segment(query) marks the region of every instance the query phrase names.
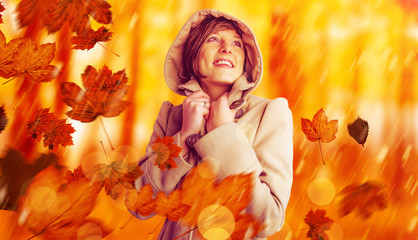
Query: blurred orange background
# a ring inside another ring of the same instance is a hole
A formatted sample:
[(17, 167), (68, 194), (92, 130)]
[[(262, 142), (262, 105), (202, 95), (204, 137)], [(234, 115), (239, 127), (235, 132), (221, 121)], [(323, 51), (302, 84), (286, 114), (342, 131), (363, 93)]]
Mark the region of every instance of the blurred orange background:
[[(303, 1), (285, 0), (232, 0), (228, 1), (208, 0), (153, 1), (149, 0), (110, 0), (113, 22), (105, 26), (113, 33), (112, 40), (87, 51), (58, 49), (53, 65), (65, 70), (64, 80), (81, 84), (81, 74), (88, 64), (98, 69), (105, 65), (109, 66), (114, 72), (125, 69), (130, 87), (127, 98), (132, 104), (119, 117), (102, 119), (114, 147), (128, 152), (133, 162), (143, 154), (152, 131), (152, 126), (162, 102), (168, 100), (179, 105), (184, 98), (173, 93), (166, 86), (163, 76), (165, 54), (182, 26), (191, 14), (200, 9), (213, 8), (226, 12), (245, 21), (255, 32), (263, 55), (264, 65), (263, 80), (253, 94), (267, 98), (283, 97), (288, 99), (294, 122), (294, 183), (283, 230), (268, 239), (306, 239), (308, 227), (302, 219), (310, 209), (326, 209), (328, 216), (335, 221), (327, 233), (330, 239), (417, 239), (418, 233), (418, 144), (418, 2), (413, 0), (307, 0)], [(61, 103), (58, 88), (58, 80), (40, 84), (30, 89), (23, 88), (21, 80), (17, 79), (0, 86), (0, 105), (4, 104), (9, 120), (8, 127), (0, 135), (0, 156), (11, 147), (24, 151), (27, 143), (34, 150), (28, 156), (47, 151), (39, 142), (28, 143), (25, 127), (27, 116), (39, 108), (49, 107), (63, 118), (69, 108)], [(92, 213), (115, 230), (104, 239), (156, 239), (163, 220), (160, 216), (144, 221), (131, 218), (124, 205), (122, 197), (115, 201), (102, 193), (99, 204)], [(374, 213), (369, 219), (363, 220), (352, 213), (339, 219), (337, 212), (338, 192), (351, 183), (363, 183), (368, 180), (378, 180), (384, 184), (389, 197), (388, 208)], [(89, 124), (67, 119), (77, 131), (72, 136), (75, 145), (60, 149), (60, 162), (72, 169), (78, 166), (83, 159), (104, 156), (101, 140), (110, 155), (112, 150), (98, 119)], [(340, 127), (335, 141), (321, 145), (326, 165), (322, 164), (318, 144), (307, 141), (300, 127), (301, 117), (311, 119), (320, 108), (324, 109), (329, 119), (338, 119)], [(17, 216), (11, 211), (0, 211), (0, 239), (26, 239), (33, 235), (16, 225)], [(9, 41), (24, 34), (27, 29), (19, 29), (14, 10), (18, 1), (1, 1), (6, 8), (0, 29)], [(347, 125), (358, 116), (368, 121), (370, 129), (364, 148), (348, 135)], [(36, 33), (38, 44), (50, 42), (64, 43), (70, 41), (71, 35), (63, 33), (48, 34), (45, 28)], [(94, 30), (102, 25), (91, 20)], [(64, 57), (57, 57), (59, 51), (64, 53)]]

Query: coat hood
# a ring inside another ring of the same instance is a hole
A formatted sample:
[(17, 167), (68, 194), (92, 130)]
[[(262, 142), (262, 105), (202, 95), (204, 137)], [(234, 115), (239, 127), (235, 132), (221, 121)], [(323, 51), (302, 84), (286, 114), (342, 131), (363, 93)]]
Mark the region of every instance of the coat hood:
[(216, 17), (224, 17), (237, 23), (242, 32), (242, 39), (244, 43), (247, 54), (246, 59), (245, 73), (235, 82), (229, 95), (229, 99), (232, 101), (231, 96), (233, 99), (242, 98), (248, 94), (257, 86), (261, 79), (262, 75), (262, 57), (256, 40), (255, 35), (248, 25), (235, 17), (217, 10), (205, 9), (197, 12), (192, 15), (183, 26), (169, 49), (165, 60), (164, 75), (167, 85), (171, 90), (180, 95), (188, 95), (188, 91), (193, 92), (201, 88), (196, 79), (192, 79), (185, 83), (178, 76), (182, 66), (182, 58), (183, 50), (191, 28), (196, 26), (202, 22), (208, 15), (212, 15)]

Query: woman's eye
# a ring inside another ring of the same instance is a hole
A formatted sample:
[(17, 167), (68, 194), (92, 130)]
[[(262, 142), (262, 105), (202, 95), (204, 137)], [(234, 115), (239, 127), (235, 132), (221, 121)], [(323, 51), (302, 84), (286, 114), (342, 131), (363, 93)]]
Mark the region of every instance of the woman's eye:
[(207, 42), (217, 42), (218, 40), (218, 38), (214, 37), (209, 37), (207, 40)]
[(235, 46), (237, 46), (241, 48), (242, 46), (241, 42), (239, 41), (234, 41), (233, 44)]

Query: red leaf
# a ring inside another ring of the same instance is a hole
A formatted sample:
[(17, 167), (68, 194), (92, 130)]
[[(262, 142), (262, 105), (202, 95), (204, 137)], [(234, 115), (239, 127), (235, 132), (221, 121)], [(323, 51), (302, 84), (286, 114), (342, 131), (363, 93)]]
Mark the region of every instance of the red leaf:
[(66, 146), (73, 145), (72, 138), (71, 134), (75, 132), (75, 130), (70, 124), (66, 124), (66, 119), (62, 119), (60, 120), (56, 118), (55, 114), (49, 112), (49, 108), (44, 108), (37, 111), (35, 116), (32, 120), (28, 122), (27, 127), (28, 132), (32, 135), (32, 137), (39, 141), (43, 137), (44, 146), (48, 146), (51, 151), (56, 152), (59, 144), (65, 147)]
[(304, 219), (305, 222), (309, 227), (310, 228), (307, 234), (307, 237), (311, 238), (313, 240), (327, 240), (329, 239), (325, 231), (330, 229), (332, 224), (334, 221), (331, 219), (325, 216), (326, 214), (326, 210), (318, 209), (315, 212), (311, 210), (308, 212)]
[(127, 193), (125, 203), (129, 211), (136, 212), (143, 216), (147, 216), (154, 212), (155, 212), (155, 205), (156, 207), (155, 201), (153, 198), (153, 193), (151, 185), (145, 185), (138, 191), (134, 190), (136, 189), (128, 190)]
[(96, 119), (100, 115), (107, 117), (111, 117), (118, 116), (130, 103), (122, 100), (128, 91), (127, 78), (124, 70), (114, 73), (106, 66), (103, 66), (98, 72), (91, 66), (87, 66), (87, 67), (82, 75), (83, 84), (86, 89), (84, 90), (74, 83), (67, 82), (61, 83), (61, 92), (64, 102), (74, 109), (66, 113), (70, 118), (84, 122), (90, 122)]
[(346, 187), (339, 194), (345, 195), (339, 203), (339, 212), (341, 217), (346, 215), (354, 211), (365, 220), (369, 218), (375, 210), (382, 210), (388, 207), (388, 203), (387, 194), (384, 190), (384, 185), (377, 182), (372, 181), (368, 181), (360, 185), (351, 184)]
[[(0, 1), (0, 12), (2, 12), (6, 9), (5, 8)], [(2, 15), (0, 13), (0, 23), (3, 23)]]
[(90, 22), (89, 17), (93, 18), (100, 23), (107, 24), (111, 22), (112, 14), (109, 8), (111, 7), (105, 0), (79, 0), (75, 1), (59, 0), (23, 0), (17, 5), (18, 18), (20, 23), (20, 27), (28, 26), (32, 21), (41, 21), (42, 26), (47, 27), (49, 33), (54, 33), (61, 29), (67, 21), (73, 31), (80, 35), (86, 32), (90, 29)]
[(85, 178), (84, 171), (83, 173), (82, 167), (80, 164), (73, 172), (69, 170), (66, 171), (64, 177), (66, 183), (68, 184), (72, 182), (79, 181), (77, 180), (83, 179)]
[(100, 27), (97, 31), (92, 30), (94, 29), (90, 29), (85, 33), (84, 33), (80, 36), (76, 36), (72, 37), (71, 43), (76, 45), (72, 48), (83, 50), (87, 49), (88, 50), (94, 47), (96, 43), (109, 41), (111, 36), (112, 36), (112, 32), (108, 32), (110, 31), (104, 27)]
[(164, 136), (163, 140), (158, 136), (157, 138), (152, 145), (152, 149), (156, 154), (157, 155), (153, 165), (157, 165), (160, 169), (164, 170), (167, 169), (176, 168), (177, 166), (173, 158), (178, 157), (178, 156), (182, 149), (177, 145), (173, 143), (175, 138), (171, 137)]

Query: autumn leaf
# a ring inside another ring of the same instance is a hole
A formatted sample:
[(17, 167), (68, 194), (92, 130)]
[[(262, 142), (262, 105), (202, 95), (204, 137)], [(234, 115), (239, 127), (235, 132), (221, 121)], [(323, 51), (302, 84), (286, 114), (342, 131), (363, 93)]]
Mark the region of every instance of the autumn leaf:
[(8, 78), (12, 77), (17, 76), (18, 72), (16, 68), (15, 70), (14, 63), (14, 56), (17, 51), (19, 45), (22, 43), (23, 39), (21, 38), (14, 39), (10, 41), (10, 42), (6, 44), (6, 39), (3, 33), (0, 30), (0, 50), (1, 48), (0, 55), (0, 77), (8, 79)]
[(20, 203), (18, 212), (19, 216), (19, 223), (22, 225), (36, 236), (41, 235), (45, 239), (77, 239), (78, 229), (89, 221), (86, 219), (96, 205), (97, 198), (101, 189), (99, 184), (92, 182), (87, 179), (82, 179), (69, 184), (63, 183), (64, 168), (58, 168), (54, 166), (50, 166), (35, 176), (35, 177), (22, 198)]
[(309, 226), (309, 230), (307, 234), (307, 237), (311, 238), (313, 240), (327, 240), (329, 239), (326, 233), (325, 232), (326, 230), (330, 230), (331, 226), (334, 221), (331, 219), (325, 216), (326, 214), (326, 210), (318, 209), (315, 211), (310, 210), (307, 214), (304, 219), (305, 223)]
[(156, 153), (156, 157), (153, 165), (157, 165), (160, 169), (164, 170), (169, 169), (176, 168), (177, 166), (173, 158), (178, 157), (178, 156), (181, 151), (181, 147), (173, 143), (175, 138), (166, 136), (165, 135), (162, 139), (158, 136), (151, 146), (153, 151)]
[[(252, 198), (253, 184), (252, 174), (239, 174), (229, 176), (218, 182), (210, 164), (204, 161), (200, 164), (191, 170), (184, 180), (181, 187), (182, 199), (182, 203), (186, 205), (190, 206), (190, 210), (180, 220), (190, 226), (198, 226), (207, 220), (199, 217), (203, 211), (209, 207), (217, 206), (223, 209), (219, 215), (219, 219), (210, 219), (215, 224), (220, 221), (223, 221), (222, 216), (229, 214), (233, 216), (236, 224), (235, 229), (245, 229), (252, 232), (250, 234), (254, 236), (258, 234), (263, 228), (258, 220), (245, 213), (241, 213), (249, 204)], [(238, 224), (245, 224), (246, 227), (236, 225)], [(247, 231), (242, 232), (245, 235)]]
[(133, 189), (135, 186), (135, 180), (144, 173), (142, 171), (136, 163), (126, 162), (117, 160), (109, 164), (97, 164), (90, 170), (86, 173), (86, 177), (91, 180), (100, 182), (105, 187), (105, 191), (107, 195), (111, 196), (112, 199), (117, 199), (120, 194), (124, 188), (129, 189)]
[(84, 33), (80, 36), (76, 36), (72, 37), (71, 43), (76, 45), (72, 48), (83, 50), (87, 49), (88, 50), (94, 47), (96, 43), (109, 41), (111, 36), (112, 36), (112, 32), (108, 32), (110, 31), (104, 27), (100, 27), (97, 31), (92, 30), (94, 29), (90, 29), (85, 33)]
[(125, 204), (127, 206), (128, 210), (132, 212), (136, 212), (143, 216), (148, 216), (152, 213), (155, 212), (156, 203), (154, 198), (153, 197), (153, 193), (151, 185), (147, 185), (143, 186), (138, 192), (134, 189), (132, 189), (128, 190), (126, 195)]
[[(0, 12), (3, 12), (5, 9), (5, 7), (3, 6), (1, 2), (0, 3)], [(2, 14), (0, 14), (0, 23), (4, 23), (2, 18)]]
[(368, 123), (368, 122), (358, 117), (356, 120), (351, 123), (349, 123), (347, 127), (349, 135), (352, 137), (360, 144), (364, 147), (364, 143), (366, 142), (368, 135), (369, 128)]
[(312, 121), (308, 120), (310, 119), (301, 118), (301, 124), (302, 130), (306, 136), (307, 140), (314, 142), (318, 141), (320, 149), (322, 161), (325, 166), (323, 158), (321, 146), (321, 142), (328, 143), (332, 141), (336, 138), (335, 134), (337, 133), (338, 129), (338, 120), (334, 120), (328, 121), (327, 117), (322, 107), (314, 116)]
[(44, 146), (48, 146), (50, 151), (56, 152), (59, 144), (65, 147), (66, 146), (73, 145), (72, 136), (70, 135), (76, 131), (70, 124), (66, 124), (66, 119), (58, 120), (54, 113), (49, 113), (49, 108), (43, 108), (45, 109), (40, 109), (36, 112), (35, 116), (32, 120), (28, 122), (27, 127), (28, 132), (32, 135), (32, 137), (39, 141), (43, 137)]
[(129, 87), (127, 84), (127, 78), (124, 70), (114, 73), (106, 66), (104, 66), (98, 71), (91, 66), (87, 66), (87, 67), (82, 75), (82, 79), (85, 90), (81, 89), (78, 85), (68, 82), (61, 83), (61, 92), (64, 102), (73, 109), (66, 113), (70, 118), (84, 122), (90, 122), (96, 119), (100, 115), (107, 117), (114, 117), (119, 115), (130, 103), (122, 100), (127, 93)]
[(90, 22), (89, 18), (91, 17), (100, 23), (107, 24), (111, 23), (112, 15), (111, 11), (109, 10), (111, 6), (105, 0), (80, 0), (76, 1), (58, 0), (21, 0), (17, 7), (18, 17), (21, 28), (27, 26), (34, 21), (40, 21), (42, 25), (46, 27), (49, 33), (53, 33), (59, 31), (67, 21), (72, 31), (80, 35), (86, 32), (90, 29)]
[(360, 185), (353, 184), (346, 187), (339, 193), (343, 198), (339, 202), (339, 213), (341, 217), (345, 216), (355, 211), (357, 215), (361, 217), (365, 220), (369, 218), (375, 211), (380, 210), (387, 208), (388, 204), (388, 199), (387, 194), (384, 190), (384, 185), (375, 181), (367, 181)]
[(35, 175), (50, 165), (57, 162), (57, 156), (53, 153), (46, 154), (42, 154), (34, 161), (29, 161), (34, 163), (29, 165), (20, 152), (14, 149), (9, 149), (4, 157), (0, 159), (0, 169), (2, 170), (2, 174), (0, 177), (0, 185), (4, 195), (0, 199), (0, 205), (2, 209), (9, 210), (16, 210), (18, 205), (18, 198), (24, 194), (29, 184), (32, 180)]
[(82, 169), (82, 166), (80, 165), (73, 171), (67, 170), (65, 173), (64, 177), (65, 183), (69, 184), (69, 183), (77, 181), (81, 179), (85, 178), (85, 175)]
[(19, 46), (18, 50), (14, 56), (14, 67), (17, 71), (17, 76), (25, 77), (35, 83), (42, 82), (48, 82), (52, 80), (55, 76), (57, 68), (49, 63), (54, 59), (55, 53), (55, 43), (49, 43), (43, 44), (38, 47), (35, 44), (32, 39), (25, 38)]
[(156, 197), (155, 201), (156, 207), (156, 213), (161, 216), (166, 217), (171, 221), (177, 221), (183, 216), (187, 213), (190, 208), (190, 206), (185, 204), (182, 204), (182, 200), (181, 191), (178, 189), (170, 193), (168, 197), (168, 199), (164, 192), (159, 192)]
[(0, 76), (4, 78), (19, 77), (24, 77), (35, 83), (42, 82), (49, 82), (54, 78), (57, 71), (56, 67), (50, 64), (55, 55), (55, 43), (49, 43), (43, 44), (38, 47), (30, 38), (20, 38), (11, 40), (7, 45), (3, 32), (0, 35), (0, 47), (3, 49), (0, 54)]
[(0, 133), (4, 130), (6, 126), (8, 121), (4, 108), (4, 106), (1, 106), (0, 109)]

